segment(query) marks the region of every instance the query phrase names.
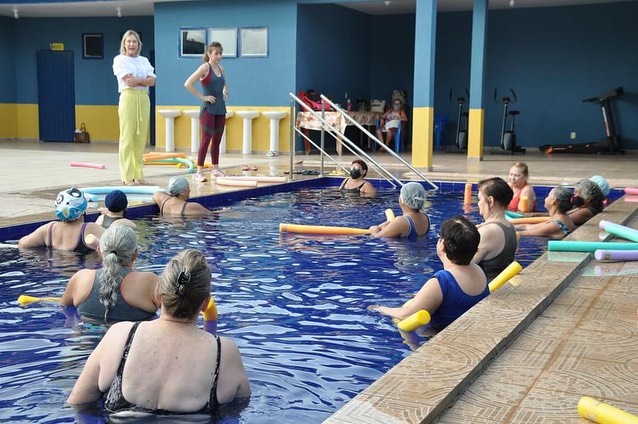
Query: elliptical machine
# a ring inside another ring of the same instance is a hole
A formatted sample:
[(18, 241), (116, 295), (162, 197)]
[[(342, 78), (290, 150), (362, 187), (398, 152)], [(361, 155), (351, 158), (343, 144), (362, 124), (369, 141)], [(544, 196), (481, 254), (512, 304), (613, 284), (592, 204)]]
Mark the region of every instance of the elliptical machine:
[[(503, 104), (503, 109), (500, 139), (500, 145), (503, 150), (509, 154), (520, 153), (524, 153), (527, 151), (516, 144), (515, 121), (515, 117), (521, 113), (517, 110), (509, 111), (509, 104), (517, 101), (517, 97), (513, 89), (509, 88), (513, 97), (504, 97), (500, 100)], [(510, 124), (510, 128), (506, 130), (508, 115), (511, 117)], [(495, 103), (498, 102), (497, 97), (497, 89), (495, 89), (494, 96)]]
[[(468, 125), (469, 113), (463, 110), (466, 99), (469, 100), (469, 92), (466, 88), (465, 91), (466, 97), (461, 96), (456, 99), (458, 106), (455, 143), (456, 150), (451, 150), (450, 152), (464, 153), (467, 149), (468, 139)], [(450, 89), (449, 100), (452, 101), (453, 95), (452, 89)]]

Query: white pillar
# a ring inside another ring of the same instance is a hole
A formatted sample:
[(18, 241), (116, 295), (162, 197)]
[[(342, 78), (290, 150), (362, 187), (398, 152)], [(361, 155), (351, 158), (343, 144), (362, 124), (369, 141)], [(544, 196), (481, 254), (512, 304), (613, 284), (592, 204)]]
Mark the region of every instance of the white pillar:
[(175, 152), (174, 131), (174, 118), (180, 116), (182, 112), (179, 110), (158, 110), (158, 113), (164, 117), (166, 121), (165, 126), (165, 152)]
[(280, 120), (288, 116), (288, 111), (267, 111), (262, 114), (270, 119), (270, 145), (269, 154), (274, 156), (278, 156), (279, 136), (279, 124)]
[[(226, 127), (225, 125), (220, 144), (220, 154), (222, 153), (226, 153), (227, 149), (226, 142)], [(234, 116), (234, 112), (232, 111), (227, 111), (226, 116), (226, 121)]]
[(191, 118), (191, 153), (197, 153), (199, 149), (200, 137), (199, 129), (200, 121), (199, 122), (200, 114), (200, 110), (199, 109), (195, 110), (185, 110), (183, 111), (185, 115)]
[(259, 112), (255, 111), (238, 111), (235, 113), (243, 119), (243, 133), (242, 154), (246, 155), (251, 154), (252, 150), (252, 120), (259, 116)]

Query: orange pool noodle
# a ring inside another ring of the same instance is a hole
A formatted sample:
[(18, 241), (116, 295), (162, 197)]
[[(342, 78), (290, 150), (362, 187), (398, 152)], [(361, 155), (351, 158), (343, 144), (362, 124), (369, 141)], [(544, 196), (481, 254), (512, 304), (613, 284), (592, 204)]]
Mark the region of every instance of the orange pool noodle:
[(585, 396), (580, 399), (577, 409), (580, 416), (596, 423), (607, 424), (638, 424), (638, 417), (608, 404), (590, 397)]
[(530, 209), (530, 204), (529, 197), (527, 196), (521, 196), (519, 201), (518, 210), (522, 212), (529, 212), (531, 208)]
[(518, 224), (534, 224), (541, 223), (545, 222), (549, 220), (549, 216), (540, 216), (536, 217), (532, 217), (516, 218), (509, 219), (509, 222), (515, 225)]
[(358, 235), (369, 234), (369, 230), (364, 229), (347, 227), (325, 226), (291, 224), (281, 223), (279, 227), (279, 232), (285, 232), (309, 234), (334, 235)]
[(469, 182), (465, 184), (464, 199), (464, 204), (467, 205), (471, 204), (472, 202), (472, 183), (469, 183)]

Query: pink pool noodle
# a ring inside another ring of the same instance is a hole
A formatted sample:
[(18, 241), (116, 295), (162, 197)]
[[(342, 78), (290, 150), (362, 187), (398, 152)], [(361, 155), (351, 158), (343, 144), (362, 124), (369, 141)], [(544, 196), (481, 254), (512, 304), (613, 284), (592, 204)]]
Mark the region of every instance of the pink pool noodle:
[(98, 169), (105, 170), (106, 166), (102, 164), (83, 162), (70, 162), (70, 166), (73, 167), (80, 167)]
[(638, 195), (627, 195), (623, 197), (626, 203), (627, 202), (638, 203)]
[(638, 188), (626, 187), (625, 189), (625, 193), (627, 194), (634, 195), (638, 195)]
[(594, 253), (595, 258), (598, 260), (606, 260), (629, 261), (638, 261), (638, 250), (596, 250)]

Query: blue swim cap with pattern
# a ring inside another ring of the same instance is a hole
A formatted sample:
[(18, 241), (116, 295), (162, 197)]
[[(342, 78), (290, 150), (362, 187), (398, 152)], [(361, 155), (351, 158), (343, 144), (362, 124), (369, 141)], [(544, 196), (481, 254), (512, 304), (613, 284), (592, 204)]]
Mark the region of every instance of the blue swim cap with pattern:
[(55, 212), (58, 219), (65, 221), (74, 221), (84, 214), (88, 206), (88, 202), (84, 196), (84, 193), (80, 190), (76, 188), (71, 188), (66, 190), (61, 191), (58, 195), (55, 202)]

